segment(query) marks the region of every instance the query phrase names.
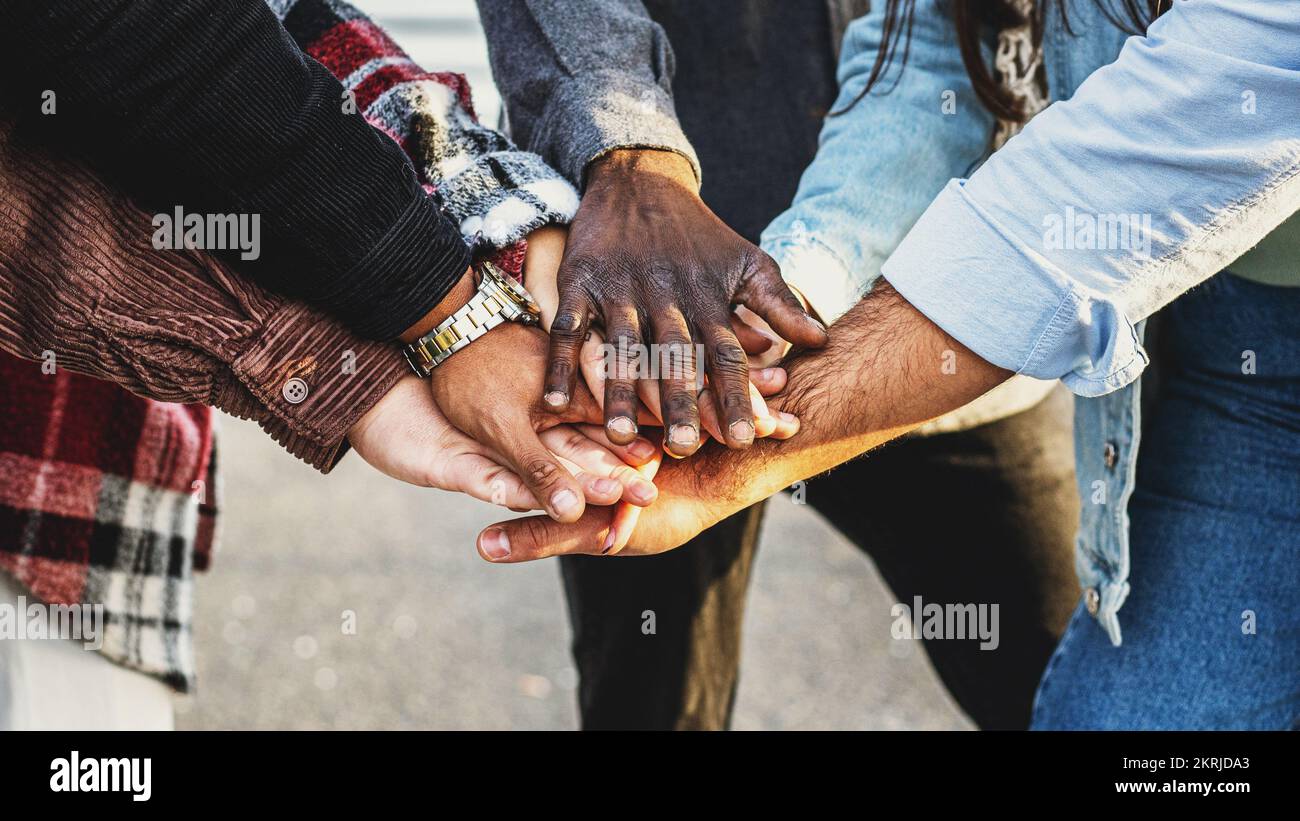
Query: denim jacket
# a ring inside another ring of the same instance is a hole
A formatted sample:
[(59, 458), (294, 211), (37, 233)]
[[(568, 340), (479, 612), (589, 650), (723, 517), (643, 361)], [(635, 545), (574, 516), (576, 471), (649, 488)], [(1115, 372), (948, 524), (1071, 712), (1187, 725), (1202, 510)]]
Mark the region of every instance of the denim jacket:
[[(918, 0), (906, 67), (897, 58), (873, 93), (842, 115), (827, 118), (817, 158), (804, 175), (794, 204), (763, 234), (763, 246), (821, 314), (831, 320), (849, 309), (882, 273), (911, 304), (984, 359), (1020, 374), (1062, 381), (1077, 395), (1075, 427), (1077, 478), (1083, 504), (1075, 558), (1087, 608), (1118, 646), (1121, 636), (1117, 614), (1129, 591), (1128, 501), (1134, 489), (1140, 423), (1139, 376), (1150, 361), (1143, 347), (1143, 320), (1253, 247), (1300, 206), (1300, 0), (1179, 0), (1141, 36), (1126, 37), (1091, 0), (1070, 0), (1067, 29), (1054, 3), (1047, 4), (1043, 51), (1053, 103), (994, 155), (986, 157), (993, 119), (975, 98), (958, 50), (949, 11), (942, 0)], [(880, 40), (883, 3), (850, 26), (840, 55), (838, 109), (848, 108), (866, 83)]]

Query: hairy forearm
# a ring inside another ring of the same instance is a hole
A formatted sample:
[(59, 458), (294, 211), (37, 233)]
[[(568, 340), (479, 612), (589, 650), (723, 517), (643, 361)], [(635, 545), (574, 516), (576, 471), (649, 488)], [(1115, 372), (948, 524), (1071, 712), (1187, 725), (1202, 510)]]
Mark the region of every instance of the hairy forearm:
[[(493, 561), (520, 562), (569, 553), (642, 555), (662, 552), (683, 544), (703, 529), (797, 481), (834, 467), (982, 395), (1012, 375), (982, 360), (944, 333), (883, 282), (834, 325), (826, 348), (797, 355), (786, 364), (789, 375), (786, 389), (768, 403), (802, 417), (800, 434), (786, 441), (758, 440), (747, 450), (728, 450), (716, 445), (683, 461), (666, 460), (655, 479), (660, 498), (642, 513), (624, 516), (605, 508), (590, 508), (578, 523), (563, 524), (541, 517), (498, 523), (480, 535), (479, 553)], [(507, 555), (486, 550), (488, 544), (510, 546)]]
[(798, 415), (801, 421), (800, 433), (788, 441), (758, 441), (749, 451), (717, 451), (670, 467), (694, 472), (701, 488), (728, 494), (734, 507), (764, 499), (798, 480), (813, 476), (870, 450), (978, 397), (1013, 375), (978, 357), (913, 308), (883, 279), (870, 294), (834, 324), (826, 348), (797, 354), (785, 364), (789, 375), (786, 389), (768, 401), (772, 407)]

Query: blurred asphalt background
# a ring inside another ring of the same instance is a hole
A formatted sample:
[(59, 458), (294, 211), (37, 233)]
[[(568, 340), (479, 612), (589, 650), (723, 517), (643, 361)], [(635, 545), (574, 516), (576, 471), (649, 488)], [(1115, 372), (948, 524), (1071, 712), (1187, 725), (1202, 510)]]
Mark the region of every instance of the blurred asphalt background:
[[(511, 514), (461, 496), (404, 486), (383, 477), (352, 454), (327, 478), (290, 458), (252, 424), (222, 417), (220, 435), (224, 483), (221, 539), (213, 570), (199, 577), (195, 618), (200, 690), (177, 702), (177, 727), (196, 729), (535, 729), (576, 727), (575, 674), (568, 653), (569, 631), (556, 563), (494, 567), (477, 558), (472, 541), (482, 526)], [(771, 502), (746, 614), (743, 667), (734, 722), (736, 729), (946, 729), (970, 726), (940, 685), (918, 645), (891, 640), (889, 610), (894, 600), (868, 561), (812, 511), (782, 495)], [(463, 71), (472, 83), (480, 117), (494, 124), (499, 110), (473, 0), (352, 0), (386, 26), (404, 48), (428, 69)], [(342, 630), (346, 611), (355, 613), (355, 635)]]

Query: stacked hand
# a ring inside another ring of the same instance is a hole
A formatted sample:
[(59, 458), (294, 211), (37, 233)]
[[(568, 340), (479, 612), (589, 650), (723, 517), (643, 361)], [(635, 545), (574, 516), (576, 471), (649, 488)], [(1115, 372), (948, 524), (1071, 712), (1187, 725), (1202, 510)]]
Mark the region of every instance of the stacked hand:
[[(354, 449), (375, 468), (394, 478), (417, 485), (454, 491), (519, 511), (543, 508), (532, 488), (520, 478), (513, 465), (492, 448), (475, 441), (451, 424), (435, 403), (427, 385), (414, 375), (404, 378), (354, 426), (348, 437)], [(659, 461), (659, 450), (648, 441), (640, 438), (625, 447), (602, 444), (588, 436), (599, 427), (556, 425), (538, 434), (539, 446), (576, 478), (586, 500), (605, 506), (624, 499), (645, 505), (658, 495), (653, 484), (637, 475), (636, 469)]]
[[(592, 166), (587, 193), (570, 232), (550, 227), (530, 235), (524, 281), (542, 310), (542, 330), (508, 322), (484, 334), (434, 368), (427, 388), (415, 376), (404, 380), (357, 424), (348, 437), (361, 455), (383, 472), (414, 483), (461, 492), (517, 510), (543, 509), (548, 516), (520, 521), (532, 531), (534, 550), (514, 554), (500, 527), (481, 536), (479, 550), (490, 560), (540, 558), (581, 539), (585, 552), (623, 552), (644, 508), (662, 540), (639, 541), (625, 552), (648, 552), (678, 543), (715, 513), (696, 502), (699, 477), (692, 456), (707, 434), (733, 451), (749, 448), (757, 438), (787, 439), (799, 430), (796, 416), (769, 409), (764, 398), (784, 389), (787, 372), (771, 363), (791, 345), (820, 346), (826, 342), (825, 329), (805, 312), (770, 258), (730, 230), (699, 200), (689, 163), (666, 152), (620, 152)], [(416, 338), (447, 316), (474, 291), (469, 274), (436, 312), (408, 334)], [(751, 308), (751, 324), (739, 320), (731, 309), (734, 300)], [(650, 426), (663, 427), (662, 447), (648, 438)], [(751, 368), (751, 358), (766, 354), (765, 367)], [(663, 452), (682, 460), (660, 467)], [(551, 533), (548, 523), (572, 528)]]

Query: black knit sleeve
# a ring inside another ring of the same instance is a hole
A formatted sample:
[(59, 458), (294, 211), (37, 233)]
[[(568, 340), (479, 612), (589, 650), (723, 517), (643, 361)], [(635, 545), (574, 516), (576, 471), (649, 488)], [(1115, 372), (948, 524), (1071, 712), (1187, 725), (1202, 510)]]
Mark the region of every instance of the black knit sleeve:
[(0, 69), (7, 74), (5, 104), (19, 120), (39, 134), (84, 152), (92, 163), (153, 210), (245, 215), (250, 231), (254, 214), (259, 230), (255, 252), (232, 250), (225, 255), (264, 287), (314, 304), (333, 314), (360, 335), (378, 339), (395, 337), (437, 305), (469, 263), (469, 253), (457, 230), (422, 189), (406, 156), (396, 144), (371, 128), (345, 99), (341, 84), (324, 67), (302, 53), (263, 0), (0, 0)]

